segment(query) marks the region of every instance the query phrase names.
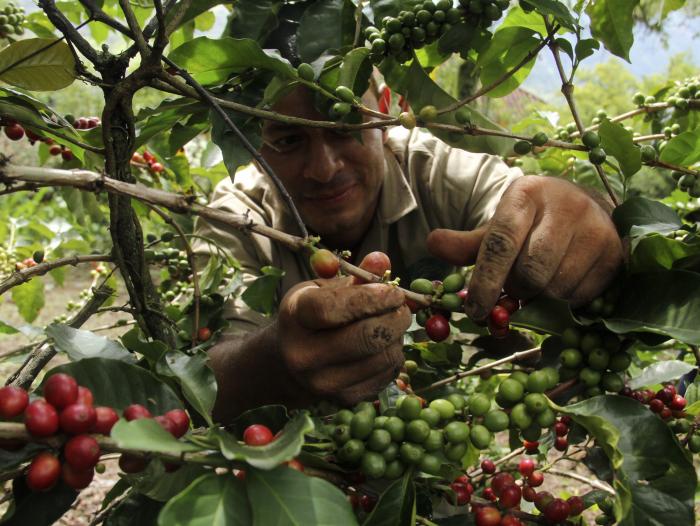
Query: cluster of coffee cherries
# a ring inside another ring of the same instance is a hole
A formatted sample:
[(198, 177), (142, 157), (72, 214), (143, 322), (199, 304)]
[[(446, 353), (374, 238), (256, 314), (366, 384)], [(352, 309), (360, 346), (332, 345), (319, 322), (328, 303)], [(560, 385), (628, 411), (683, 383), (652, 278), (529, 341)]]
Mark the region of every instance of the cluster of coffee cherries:
[(14, 251), (10, 250), (4, 246), (0, 245), (0, 280), (6, 279), (10, 274), (16, 270), (16, 265), (21, 262), (20, 258)]
[(522, 526), (522, 522), (515, 516), (507, 513), (519, 509), (523, 499), (528, 502), (532, 502), (539, 511), (547, 524), (559, 524), (582, 513), (585, 507), (585, 503), (581, 497), (573, 496), (566, 500), (554, 497), (551, 493), (544, 491), (539, 492), (535, 489), (544, 483), (544, 474), (540, 471), (536, 471), (536, 463), (531, 458), (522, 458), (517, 466), (521, 479), (517, 482), (514, 475), (509, 471), (496, 472), (496, 467), (493, 461), (489, 460), (482, 461), (481, 466), (482, 472), (489, 477), (489, 486), (483, 490), (483, 497), (496, 505), (471, 504), (475, 517), (475, 525), (480, 526)]
[(412, 59), (414, 51), (432, 43), (451, 29), (453, 25), (462, 22), (473, 28), (487, 28), (495, 21), (501, 18), (503, 11), (509, 6), (509, 0), (460, 0), (458, 8), (449, 0), (439, 0), (436, 4), (429, 0), (414, 6), (411, 10), (403, 10), (395, 17), (387, 16), (381, 20), (381, 29), (371, 26), (365, 30), (365, 36), (369, 44), (371, 59), (378, 64), (387, 54), (394, 57), (402, 63)]
[[(18, 272), (26, 269), (34, 267), (39, 264), (43, 262), (44, 258), (44, 254), (43, 250), (36, 250), (32, 256), (19, 261), (15, 257), (14, 259), (13, 270)], [(0, 254), (0, 264), (2, 264), (2, 253), (7, 254), (3, 250)], [(6, 266), (10, 266), (8, 265), (13, 258), (9, 258), (5, 263)]]
[[(684, 418), (686, 417), (685, 408), (687, 404), (687, 400), (682, 395), (678, 394), (674, 385), (668, 384), (663, 387), (656, 392), (648, 389), (636, 390), (625, 388), (620, 392), (621, 395), (631, 397), (643, 404), (648, 405), (649, 409), (663, 420), (669, 422), (673, 419), (679, 419), (678, 422), (683, 422), (688, 423), (688, 427), (685, 431), (689, 431), (689, 422)], [(683, 426), (686, 424), (679, 424)]]
[(22, 6), (17, 6), (12, 2), (10, 2), (0, 10), (0, 38), (6, 38), (13, 35), (17, 35), (18, 36), (24, 34), (24, 29), (23, 24), (25, 20), (25, 10)]
[(158, 174), (164, 171), (164, 167), (156, 158), (152, 153), (145, 149), (142, 153), (134, 152), (130, 161), (131, 165), (141, 168), (147, 168), (151, 174)]
[(592, 397), (608, 392), (619, 393), (624, 387), (624, 381), (620, 374), (628, 369), (631, 363), (631, 356), (622, 347), (619, 337), (614, 333), (607, 331), (591, 330), (583, 331), (573, 326), (563, 331), (561, 338), (563, 349), (559, 356), (561, 365), (559, 372), (562, 382), (576, 377), (586, 387), (585, 396)]
[(414, 395), (402, 395), (397, 401), (397, 405), (378, 415), (374, 404), (367, 402), (359, 403), (353, 410), (343, 409), (335, 414), (332, 422), (325, 429), (337, 445), (336, 458), (339, 463), (349, 468), (358, 468), (362, 474), (371, 479), (394, 479), (400, 477), (408, 467), (414, 467), (422, 472), (438, 476), (443, 463), (458, 464), (467, 451), (470, 444), (479, 449), (487, 448), (493, 435), (482, 425), (469, 426), (465, 421), (466, 399), (460, 394), (454, 393), (445, 398), (435, 399), (426, 404), (424, 400)]
[(671, 174), (672, 178), (677, 182), (677, 186), (680, 190), (688, 193), (690, 197), (696, 198), (700, 197), (700, 177), (694, 172), (690, 172), (672, 171)]
[(71, 161), (74, 157), (73, 152), (68, 148), (62, 145), (56, 144), (52, 138), (42, 136), (23, 126), (19, 123), (4, 116), (0, 121), (0, 125), (4, 126), (4, 133), (11, 141), (19, 141), (26, 136), (32, 146), (37, 142), (43, 142), (49, 146), (49, 153), (54, 156), (61, 155), (62, 159), (66, 161)]
[[(688, 112), (690, 100), (700, 98), (700, 77), (690, 77), (676, 83), (672, 90), (667, 93), (666, 102), (678, 112)], [(639, 92), (633, 96), (633, 103), (639, 107), (647, 106), (656, 103), (657, 99), (652, 95), (645, 96), (643, 93)]]
[[(29, 402), (29, 395), (23, 388), (7, 386), (0, 389), (0, 416), (5, 419), (13, 419), (23, 415), (25, 428), (32, 437), (45, 438), (61, 433), (68, 436), (59, 455), (52, 451), (43, 451), (33, 458), (26, 472), (26, 485), (34, 491), (45, 491), (51, 489), (60, 477), (70, 487), (79, 490), (88, 486), (92, 480), (100, 457), (100, 446), (93, 434), (109, 436), (112, 428), (120, 417), (113, 408), (105, 406), (94, 406), (92, 391), (81, 385), (71, 376), (61, 372), (48, 377), (43, 386), (43, 397)], [(189, 417), (184, 411), (177, 409), (155, 419), (176, 437), (182, 436), (189, 427)], [(124, 417), (128, 420), (151, 416), (147, 409), (139, 405), (131, 405), (124, 410)]]

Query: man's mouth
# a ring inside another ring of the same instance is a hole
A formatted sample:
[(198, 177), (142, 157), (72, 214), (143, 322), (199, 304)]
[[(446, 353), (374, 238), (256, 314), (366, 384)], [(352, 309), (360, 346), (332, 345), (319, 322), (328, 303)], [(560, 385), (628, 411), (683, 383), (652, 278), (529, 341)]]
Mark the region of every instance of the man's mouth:
[(350, 185), (328, 191), (321, 192), (308, 195), (305, 196), (305, 199), (319, 204), (334, 204), (340, 202), (348, 196), (357, 184), (352, 184)]

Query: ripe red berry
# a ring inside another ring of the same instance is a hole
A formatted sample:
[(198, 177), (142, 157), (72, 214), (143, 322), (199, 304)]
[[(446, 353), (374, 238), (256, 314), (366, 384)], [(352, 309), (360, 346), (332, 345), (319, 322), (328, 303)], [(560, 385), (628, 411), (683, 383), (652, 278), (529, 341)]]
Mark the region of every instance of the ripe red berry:
[(434, 314), (426, 321), (425, 328), (426, 332), (430, 339), (436, 342), (444, 341), (450, 334), (450, 328), (449, 323), (443, 314)]
[(547, 505), (543, 513), (547, 522), (556, 523), (562, 522), (568, 518), (570, 510), (569, 506), (566, 501), (558, 498), (555, 498)]
[(470, 480), (468, 476), (464, 474), (463, 474), (454, 479), (453, 483), (458, 483), (466, 485), (466, 484), (470, 484)]
[(535, 468), (535, 463), (532, 459), (528, 458), (522, 458), (519, 463), (518, 469), (521, 475), (525, 478), (529, 476), (534, 472)]
[(95, 117), (92, 117), (88, 119), (88, 128), (91, 128), (89, 129), (96, 127), (100, 125), (100, 119), (99, 119)]
[(458, 482), (453, 482), (449, 487), (454, 491), (453, 504), (460, 506), (467, 504), (470, 500), (471, 496), (470, 492), (468, 490), (466, 485)]
[(287, 462), (287, 466), (288, 468), (296, 470), (300, 472), (304, 472), (304, 467), (302, 463), (298, 460), (297, 459), (293, 459)]
[(64, 373), (58, 373), (49, 377), (44, 384), (43, 393), (46, 401), (52, 405), (57, 409), (62, 409), (72, 404), (76, 403), (78, 396), (78, 384), (74, 378)]
[(527, 477), (528, 485), (532, 487), (538, 487), (542, 484), (544, 480), (544, 476), (543, 473), (539, 471), (536, 471)]
[(25, 132), (27, 137), (32, 143), (38, 140), (41, 140), (41, 137), (29, 129), (25, 129)]
[(73, 152), (69, 149), (63, 149), (61, 153), (61, 155), (64, 161), (71, 161), (74, 157), (74, 156)]
[(660, 413), (659, 414), (660, 417), (664, 420), (668, 420), (672, 418), (672, 410), (668, 407), (664, 407)]
[(487, 474), (491, 474), (495, 473), (496, 469), (495, 463), (491, 460), (490, 459), (486, 459), (481, 462), (481, 468), (483, 472)]
[(502, 507), (507, 508), (513, 508), (519, 505), (521, 500), (522, 495), (522, 491), (520, 487), (514, 484), (506, 487), (502, 489), (500, 496), (499, 502)]
[(161, 173), (164, 169), (163, 165), (159, 162), (155, 162), (150, 165), (150, 170), (154, 173)]
[(459, 298), (462, 299), (463, 303), (467, 301), (469, 293), (467, 288), (464, 288), (456, 293)]
[(119, 418), (118, 414), (114, 409), (110, 407), (99, 406), (95, 408), (96, 419), (90, 432), (102, 434), (109, 437), (112, 428)]
[(145, 160), (143, 156), (139, 153), (135, 151), (132, 155), (131, 162), (134, 163), (145, 164)]
[(14, 386), (6, 386), (1, 388), (0, 389), (0, 417), (7, 419), (13, 418), (21, 414), (27, 407), (29, 400), (27, 392), (20, 387)]
[(94, 398), (91, 390), (83, 386), (78, 386), (78, 392), (77, 403), (80, 403), (86, 405), (92, 406), (94, 402)]
[(74, 489), (79, 490), (86, 488), (92, 481), (94, 476), (95, 471), (93, 467), (82, 469), (78, 469), (67, 463), (62, 465), (61, 473), (63, 481), (70, 487)]
[(94, 467), (99, 460), (100, 452), (99, 445), (95, 439), (89, 435), (85, 434), (81, 434), (73, 437), (67, 441), (64, 447), (64, 454), (66, 461), (73, 467), (79, 470), (83, 470)]
[(360, 497), (360, 506), (366, 513), (370, 513), (376, 505), (377, 501), (376, 497), (369, 495), (365, 494)]
[(60, 412), (60, 426), (63, 431), (70, 434), (80, 434), (89, 432), (95, 423), (96, 419), (96, 414), (95, 409), (91, 406), (76, 403), (68, 406)]
[(259, 424), (253, 424), (246, 428), (243, 434), (244, 443), (250, 446), (262, 446), (271, 442), (274, 438), (272, 432), (267, 426)]
[(22, 139), (24, 136), (24, 129), (19, 123), (14, 123), (5, 127), (5, 133), (7, 137), (11, 140), (16, 141)]
[(49, 452), (42, 452), (33, 458), (26, 474), (26, 481), (29, 488), (34, 491), (44, 491), (50, 489), (56, 482), (60, 474), (61, 468), (58, 458)]
[(572, 423), (572, 419), (571, 417), (567, 415), (563, 415), (560, 419), (561, 422), (568, 426)]
[(145, 161), (150, 164), (151, 163), (155, 162), (156, 160), (155, 156), (145, 149), (142, 155), (142, 156)]
[(673, 397), (669, 405), (670, 409), (678, 411), (682, 410), (686, 407), (687, 401), (683, 396), (677, 394), (673, 396)]
[(57, 411), (53, 406), (42, 399), (33, 401), (28, 405), (25, 411), (25, 426), (29, 433), (38, 437), (44, 437), (52, 435), (58, 431), (59, 425), (59, 419)]
[(554, 445), (555, 449), (562, 452), (566, 451), (568, 448), (568, 441), (567, 437), (563, 436), (558, 436), (555, 440)]
[(477, 510), (475, 514), (475, 522), (476, 526), (499, 526), (501, 519), (501, 514), (498, 509), (490, 506), (485, 506)]
[(562, 422), (556, 422), (554, 426), (555, 435), (560, 437), (568, 434), (569, 430), (568, 426)]
[(209, 340), (212, 334), (212, 330), (207, 327), (201, 327), (198, 329), (197, 336), (197, 340), (201, 342), (204, 342)]
[(189, 429), (190, 419), (188, 415), (184, 410), (180, 409), (175, 409), (165, 413), (165, 416), (173, 422), (174, 426), (174, 431), (173, 433), (176, 438), (179, 438), (185, 434)]
[(515, 479), (510, 473), (506, 472), (501, 472), (493, 476), (491, 483), (491, 487), (494, 491), (495, 495), (500, 496), (503, 490), (507, 487), (515, 484)]
[(62, 147), (58, 144), (54, 144), (50, 146), (49, 151), (50, 155), (55, 156), (56, 156), (60, 155), (62, 151)]
[(535, 489), (529, 486), (525, 486), (522, 490), (522, 495), (523, 499), (529, 502), (534, 502), (536, 495), (537, 494)]
[(493, 327), (498, 328), (503, 328), (509, 326), (509, 321), (510, 315), (508, 311), (505, 307), (498, 305), (494, 306), (489, 315), (489, 322)]
[(310, 256), (310, 264), (315, 273), (321, 278), (325, 278), (327, 279), (334, 278), (337, 274), (340, 268), (340, 261), (334, 253), (326, 249), (318, 249)]
[(510, 515), (504, 517), (503, 518), (500, 523), (500, 526), (523, 526), (523, 524), (517, 517)]
[(82, 130), (83, 129), (88, 129), (88, 119), (84, 117), (80, 117), (78, 120), (78, 124), (77, 128)]
[(142, 405), (138, 404), (132, 404), (124, 409), (123, 414), (124, 418), (128, 421), (135, 420), (141, 418), (152, 418), (150, 411)]
[(554, 498), (552, 494), (546, 491), (542, 491), (537, 493), (534, 500), (535, 507), (542, 513), (546, 507), (552, 502)]
[[(359, 267), (379, 277), (383, 277), (386, 271), (391, 269), (391, 262), (388, 256), (383, 252), (377, 250), (366, 255), (361, 262)], [(353, 275), (353, 284), (361, 284), (369, 282), (362, 278)]]
[(568, 515), (572, 517), (579, 515), (583, 512), (585, 508), (585, 504), (582, 498), (578, 496), (571, 496), (566, 501), (569, 506), (570, 510)]
[(653, 398), (649, 403), (649, 407), (652, 412), (656, 413), (660, 413), (665, 407), (664, 403), (661, 399), (657, 398)]
[(483, 490), (483, 498), (484, 498), (493, 502), (495, 502), (498, 498), (495, 494), (495, 493), (491, 487), (488, 487)]
[(510, 315), (517, 311), (520, 307), (519, 300), (518, 300), (506, 295), (504, 295), (498, 300), (497, 305), (506, 309)]
[(526, 451), (526, 453), (531, 454), (536, 454), (538, 451), (539, 446), (539, 442), (537, 441), (533, 441), (524, 440), (523, 445)]
[(170, 419), (163, 415), (159, 415), (154, 418), (157, 423), (164, 429), (169, 433), (175, 437), (175, 425)]
[(125, 473), (138, 473), (142, 471), (147, 467), (148, 461), (144, 458), (124, 453), (120, 456), (118, 464), (120, 469)]

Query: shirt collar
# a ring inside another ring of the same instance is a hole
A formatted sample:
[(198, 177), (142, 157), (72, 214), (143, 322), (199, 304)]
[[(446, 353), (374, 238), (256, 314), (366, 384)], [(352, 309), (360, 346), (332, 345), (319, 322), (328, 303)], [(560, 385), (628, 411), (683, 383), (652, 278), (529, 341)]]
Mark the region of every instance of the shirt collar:
[(412, 211), (417, 208), (417, 202), (410, 186), (395, 153), (386, 145), (384, 149), (385, 155), (385, 175), (382, 187), (378, 209), (378, 217), (380, 221), (386, 224), (390, 224), (395, 222)]

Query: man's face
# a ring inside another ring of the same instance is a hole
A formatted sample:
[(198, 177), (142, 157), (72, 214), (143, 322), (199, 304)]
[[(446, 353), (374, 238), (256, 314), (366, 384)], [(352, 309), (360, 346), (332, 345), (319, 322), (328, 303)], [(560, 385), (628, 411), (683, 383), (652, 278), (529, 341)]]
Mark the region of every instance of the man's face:
[[(296, 126), (274, 121), (265, 121), (263, 128), (264, 145), (261, 152), (282, 181), (295, 203), (303, 220), (310, 229), (320, 235), (325, 244), (338, 248), (350, 248), (360, 241), (374, 214), (384, 174), (383, 135), (381, 129), (362, 130), (362, 143), (347, 133), (326, 129)], [(282, 114), (313, 120), (329, 120), (314, 108), (310, 91), (304, 88), (297, 88), (276, 103), (272, 109)], [(369, 93), (362, 99), (367, 106), (376, 107), (376, 98)]]

